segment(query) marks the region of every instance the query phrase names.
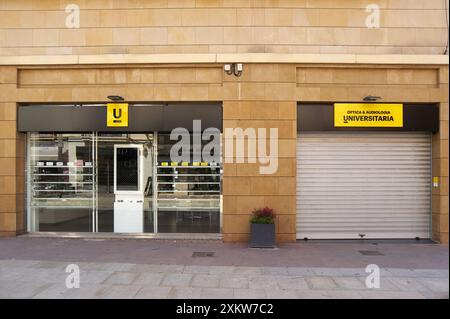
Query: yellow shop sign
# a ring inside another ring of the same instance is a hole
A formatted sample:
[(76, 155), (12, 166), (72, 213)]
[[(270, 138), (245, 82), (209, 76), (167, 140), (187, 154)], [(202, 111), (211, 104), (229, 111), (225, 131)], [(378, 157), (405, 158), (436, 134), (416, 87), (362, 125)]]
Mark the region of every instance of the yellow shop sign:
[(107, 106), (107, 127), (128, 127), (128, 103), (108, 103)]
[(337, 127), (403, 127), (403, 104), (386, 104), (352, 103), (334, 103), (334, 126)]

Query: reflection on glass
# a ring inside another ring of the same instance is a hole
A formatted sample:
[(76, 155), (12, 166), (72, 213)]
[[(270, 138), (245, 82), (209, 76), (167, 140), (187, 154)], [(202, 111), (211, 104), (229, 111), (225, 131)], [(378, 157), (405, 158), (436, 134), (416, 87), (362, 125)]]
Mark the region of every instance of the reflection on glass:
[[(170, 150), (172, 145), (178, 141), (171, 141), (168, 134), (158, 134), (157, 182), (158, 232), (165, 233), (216, 233), (220, 232), (220, 205), (221, 183), (221, 168), (220, 163), (212, 163), (196, 162), (192, 161), (184, 163), (174, 163), (170, 161)], [(191, 160), (193, 157), (193, 149), (191, 146)], [(209, 141), (202, 141), (206, 143)]]
[(94, 186), (93, 143), (93, 138), (91, 134), (30, 134), (30, 159), (29, 163), (31, 200), (30, 204), (32, 212), (32, 225), (33, 231), (62, 231), (85, 232), (92, 231), (92, 218)]

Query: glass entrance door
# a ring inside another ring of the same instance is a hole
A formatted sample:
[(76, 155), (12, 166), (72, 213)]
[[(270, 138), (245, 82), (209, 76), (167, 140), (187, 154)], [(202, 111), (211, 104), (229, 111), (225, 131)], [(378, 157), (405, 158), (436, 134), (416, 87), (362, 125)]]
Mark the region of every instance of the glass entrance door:
[[(99, 134), (96, 136), (97, 190), (96, 194), (97, 200), (97, 232), (114, 232), (114, 204), (116, 197), (114, 183), (114, 153), (115, 147), (134, 145), (141, 147), (141, 162), (142, 184), (140, 185), (143, 196), (143, 232), (152, 233), (154, 229), (153, 171), (153, 157), (154, 151), (153, 134)], [(132, 149), (127, 151), (127, 154), (122, 152), (119, 156), (121, 158), (116, 175), (118, 182), (118, 192), (127, 190), (132, 191), (136, 189), (136, 171), (131, 167), (130, 163), (126, 163), (125, 157), (131, 154)]]

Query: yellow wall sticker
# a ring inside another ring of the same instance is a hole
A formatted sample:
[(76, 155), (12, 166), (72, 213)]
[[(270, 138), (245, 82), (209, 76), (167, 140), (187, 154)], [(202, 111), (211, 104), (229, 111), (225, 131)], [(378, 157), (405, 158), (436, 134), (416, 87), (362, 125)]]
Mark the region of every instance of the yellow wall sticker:
[(334, 126), (337, 127), (403, 127), (403, 104), (386, 104), (352, 103), (334, 103)]
[(107, 127), (128, 127), (128, 103), (108, 103), (107, 106)]

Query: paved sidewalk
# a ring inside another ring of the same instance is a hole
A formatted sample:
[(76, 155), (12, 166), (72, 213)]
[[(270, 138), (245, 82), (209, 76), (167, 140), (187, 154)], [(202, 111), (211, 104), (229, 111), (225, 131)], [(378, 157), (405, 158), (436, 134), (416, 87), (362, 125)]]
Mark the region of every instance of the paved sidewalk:
[[(166, 240), (144, 239), (76, 239), (54, 238), (37, 238), (22, 236), (13, 238), (0, 238), (0, 259), (18, 259), (63, 261), (114, 262), (144, 264), (183, 264), (190, 265), (235, 266), (297, 267), (317, 267), (360, 268), (365, 267), (369, 264), (374, 263), (386, 268), (431, 269), (449, 269), (449, 252), (448, 245), (427, 244), (412, 242), (405, 243), (378, 241), (380, 242), (363, 241), (341, 242), (302, 241), (295, 243), (279, 245), (278, 249), (252, 249), (245, 243), (225, 243), (215, 240)], [(214, 252), (214, 258), (192, 258), (193, 252)], [(378, 254), (365, 254), (361, 252), (370, 252)]]
[(183, 299), (204, 298), (234, 298), (238, 299), (265, 298), (273, 299), (312, 298), (408, 298), (420, 299), (427, 298), (449, 298), (449, 279), (447, 270), (425, 269), (405, 269), (391, 268), (381, 269), (380, 289), (368, 289), (365, 284), (366, 274), (364, 269), (352, 268), (258, 267), (177, 265), (83, 262), (77, 263), (80, 269), (80, 288), (67, 289), (65, 283), (69, 273), (65, 272), (68, 262), (20, 260), (0, 260), (0, 298), (179, 298)]
[[(17, 237), (13, 238), (0, 238), (0, 298), (234, 298), (238, 299), (265, 298), (449, 298), (449, 246), (436, 244), (385, 242), (304, 242), (282, 245), (277, 249), (251, 249), (245, 244), (225, 244), (219, 241), (128, 240), (111, 240), (44, 238)], [(377, 264), (381, 269), (380, 288), (367, 288), (365, 284), (367, 274), (365, 270), (368, 264)], [(68, 274), (65, 270), (68, 264), (77, 264), (80, 270), (80, 288), (68, 289), (65, 285)], [(201, 253), (211, 253), (213, 257), (194, 257)]]

